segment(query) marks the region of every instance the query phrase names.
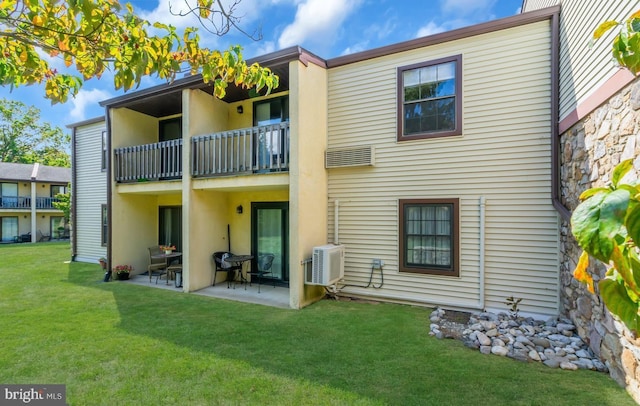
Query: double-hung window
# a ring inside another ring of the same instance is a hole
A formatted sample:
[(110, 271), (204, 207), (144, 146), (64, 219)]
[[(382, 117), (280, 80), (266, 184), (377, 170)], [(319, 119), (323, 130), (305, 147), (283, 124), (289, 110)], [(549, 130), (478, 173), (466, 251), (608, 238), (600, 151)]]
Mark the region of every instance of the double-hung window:
[(462, 133), (461, 104), (461, 67), (462, 59), (460, 55), (445, 58), (398, 68), (398, 141), (458, 135)]
[(399, 260), (401, 272), (408, 272), (455, 276), (459, 276), (459, 246), (458, 235), (459, 199), (407, 199), (399, 201), (400, 237), (399, 245), (400, 249), (400, 256)]

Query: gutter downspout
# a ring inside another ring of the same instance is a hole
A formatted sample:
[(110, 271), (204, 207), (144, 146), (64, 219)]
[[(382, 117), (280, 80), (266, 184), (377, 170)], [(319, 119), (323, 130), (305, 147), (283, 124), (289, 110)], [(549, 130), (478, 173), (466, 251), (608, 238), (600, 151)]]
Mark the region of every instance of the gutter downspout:
[[(71, 147), (72, 153), (71, 157), (72, 163), (71, 194), (71, 207), (76, 208), (77, 206), (77, 195), (76, 191), (77, 183), (77, 149), (76, 145), (77, 139), (77, 127), (73, 127), (71, 137)], [(76, 214), (77, 210), (71, 210), (71, 261), (75, 262), (77, 254), (77, 229), (75, 226), (77, 223), (77, 218)]]
[(107, 258), (106, 256), (108, 269), (111, 269), (112, 265), (112, 248), (111, 244), (112, 238), (112, 203), (111, 199), (112, 191), (112, 159), (113, 151), (111, 150), (112, 140), (111, 128), (110, 107), (105, 107), (105, 115), (106, 145), (105, 147), (107, 151), (106, 158), (106, 193), (107, 215)]
[(560, 143), (559, 124), (559, 79), (560, 41), (559, 36), (560, 16), (559, 12), (553, 14), (551, 18), (551, 117), (551, 144), (552, 152), (551, 156), (552, 184), (552, 203), (554, 207), (558, 212), (563, 220), (569, 221), (571, 217), (571, 211), (561, 202), (561, 184), (560, 179), (561, 175), (560, 164), (560, 151), (561, 147)]

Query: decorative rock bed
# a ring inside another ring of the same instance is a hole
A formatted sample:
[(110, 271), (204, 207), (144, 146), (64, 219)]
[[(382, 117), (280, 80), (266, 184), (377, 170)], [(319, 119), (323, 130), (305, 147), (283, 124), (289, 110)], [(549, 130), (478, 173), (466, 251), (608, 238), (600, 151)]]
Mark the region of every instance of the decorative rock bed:
[(541, 362), (550, 367), (568, 370), (587, 369), (608, 372), (606, 365), (599, 360), (582, 340), (574, 333), (575, 327), (569, 320), (553, 318), (546, 321), (536, 320), (503, 313), (496, 314), (488, 312), (474, 313), (466, 313), (438, 308), (431, 313), (430, 335), (440, 338), (452, 338), (460, 340), (468, 347), (478, 349), (484, 354), (493, 354), (527, 362)]

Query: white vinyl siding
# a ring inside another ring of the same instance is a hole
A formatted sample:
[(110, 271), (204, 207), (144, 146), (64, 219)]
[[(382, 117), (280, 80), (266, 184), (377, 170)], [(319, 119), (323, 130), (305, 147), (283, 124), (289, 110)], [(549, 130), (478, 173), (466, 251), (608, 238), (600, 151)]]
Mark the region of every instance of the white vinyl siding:
[(525, 0), (522, 8), (522, 12), (532, 11), (548, 7), (554, 6), (560, 3), (560, 0)]
[(560, 27), (561, 54), (560, 61), (560, 119), (564, 118), (602, 86), (604, 82), (620, 69), (611, 53), (612, 40), (619, 28), (613, 29), (596, 42), (592, 41), (593, 31), (603, 22), (609, 20), (624, 21), (629, 15), (640, 7), (638, 0), (618, 0), (614, 1), (606, 0), (587, 1), (579, 0), (562, 0)]
[[(521, 311), (540, 314), (558, 314), (558, 217), (551, 203), (550, 22), (545, 21), (333, 68), (329, 73), (328, 147), (337, 148), (371, 145), (375, 146), (375, 167), (329, 169), (329, 235), (334, 235), (334, 201), (339, 200), (338, 241), (346, 245), (345, 284), (365, 286), (369, 280), (373, 257), (384, 260), (384, 284), (381, 289), (350, 287), (344, 289), (354, 294), (397, 300), (475, 308), (480, 301), (480, 200), (486, 198), (485, 241), (485, 307), (506, 309), (505, 299), (510, 296), (522, 298)], [(462, 53), (462, 101), (463, 135), (454, 137), (396, 142), (396, 67)], [(399, 273), (398, 268), (398, 199), (441, 199), (460, 198), (460, 277)], [(380, 282), (377, 270), (372, 277), (374, 285)]]
[(73, 187), (72, 192), (76, 197), (76, 209), (74, 229), (74, 235), (76, 246), (76, 260), (81, 261), (96, 261), (101, 257), (106, 256), (106, 247), (101, 244), (102, 227), (101, 222), (102, 205), (107, 203), (106, 184), (108, 172), (101, 170), (102, 144), (102, 133), (105, 129), (104, 121), (76, 128), (75, 138), (76, 169), (75, 169), (76, 183)]

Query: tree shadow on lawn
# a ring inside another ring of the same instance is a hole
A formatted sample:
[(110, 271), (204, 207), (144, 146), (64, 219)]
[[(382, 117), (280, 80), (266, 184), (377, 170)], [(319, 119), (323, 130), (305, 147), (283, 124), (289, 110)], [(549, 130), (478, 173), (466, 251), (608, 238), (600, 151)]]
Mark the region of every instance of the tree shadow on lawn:
[[(352, 302), (322, 301), (300, 310), (281, 309), (145, 287), (122, 283), (97, 283), (93, 272), (75, 271), (72, 263), (69, 273), (69, 282), (112, 292), (118, 309), (120, 320), (119, 328), (129, 333), (167, 342), (224, 359), (237, 360), (275, 375), (298, 381), (303, 380), (357, 394), (387, 404), (428, 404), (432, 402), (445, 402), (449, 404), (476, 404), (481, 394), (482, 403), (544, 404), (554, 398), (554, 404), (573, 404), (572, 398), (585, 390), (593, 380), (600, 380), (598, 373), (587, 371), (570, 372), (552, 369), (536, 364), (527, 365), (508, 359), (480, 354), (464, 347), (457, 341), (435, 339), (428, 336), (429, 309), (391, 304), (375, 304)], [(590, 393), (593, 404), (609, 404), (609, 392)], [(524, 374), (522, 367), (531, 369)]]

